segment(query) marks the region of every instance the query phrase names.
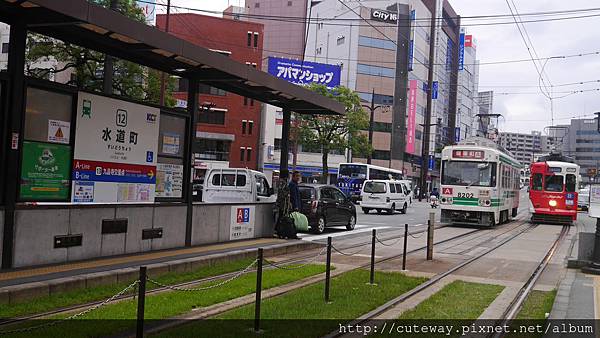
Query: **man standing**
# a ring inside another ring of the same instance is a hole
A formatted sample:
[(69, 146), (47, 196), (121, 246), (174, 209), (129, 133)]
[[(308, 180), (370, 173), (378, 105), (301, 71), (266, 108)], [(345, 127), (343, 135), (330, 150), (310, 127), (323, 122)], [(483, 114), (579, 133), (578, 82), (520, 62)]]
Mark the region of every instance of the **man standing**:
[(301, 175), (299, 171), (294, 171), (292, 175), (292, 179), (289, 183), (290, 200), (292, 208), (292, 211), (300, 211), (301, 209), (301, 197), (298, 185), (301, 181)]

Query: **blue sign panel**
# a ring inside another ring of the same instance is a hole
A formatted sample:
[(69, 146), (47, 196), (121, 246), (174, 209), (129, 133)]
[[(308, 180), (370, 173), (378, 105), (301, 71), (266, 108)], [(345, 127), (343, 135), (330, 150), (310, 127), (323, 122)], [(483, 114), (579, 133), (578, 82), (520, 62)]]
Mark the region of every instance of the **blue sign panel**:
[(429, 170), (433, 170), (435, 167), (435, 160), (433, 155), (430, 155), (429, 158), (429, 166), (428, 164)]
[(450, 39), (448, 39), (447, 42), (446, 61), (446, 71), (450, 71), (451, 69), (452, 64), (453, 46), (453, 41)]
[(438, 81), (433, 81), (432, 86), (432, 99), (437, 99), (438, 97)]
[(268, 68), (268, 73), (276, 77), (295, 84), (304, 85), (314, 83), (326, 85), (329, 89), (340, 85), (341, 67), (337, 65), (333, 65), (297, 60), (286, 59), (284, 58), (269, 57)]
[(455, 127), (455, 142), (459, 142), (460, 140), (460, 127)]
[(459, 70), (464, 70), (464, 63), (465, 43), (465, 34), (463, 33), (461, 33), (459, 39), (459, 55), (458, 64)]
[(414, 55), (414, 41), (415, 37), (416, 15), (416, 10), (411, 10), (410, 14), (411, 26), (411, 31), (410, 36), (409, 47), (408, 52), (409, 50), (408, 61), (408, 71), (412, 71), (413, 69), (414, 61), (413, 63)]

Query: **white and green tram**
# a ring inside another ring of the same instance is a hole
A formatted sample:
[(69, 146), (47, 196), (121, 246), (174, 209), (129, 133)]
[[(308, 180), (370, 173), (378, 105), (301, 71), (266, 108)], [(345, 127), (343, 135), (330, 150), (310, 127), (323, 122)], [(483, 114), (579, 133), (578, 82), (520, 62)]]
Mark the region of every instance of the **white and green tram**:
[(445, 147), (442, 152), (441, 186), (440, 197), (441, 221), (447, 223), (480, 225), (493, 226), (507, 221), (516, 216), (519, 204), (520, 180), (521, 165), (511, 154), (492, 141), (484, 138), (475, 137), (460, 142), (456, 145)]

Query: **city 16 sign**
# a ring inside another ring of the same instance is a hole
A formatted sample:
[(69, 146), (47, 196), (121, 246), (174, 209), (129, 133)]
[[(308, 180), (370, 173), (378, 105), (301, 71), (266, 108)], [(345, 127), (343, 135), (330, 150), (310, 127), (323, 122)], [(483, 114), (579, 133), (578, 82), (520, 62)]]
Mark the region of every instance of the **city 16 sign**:
[(398, 14), (393, 12), (389, 12), (384, 10), (375, 9), (371, 9), (371, 19), (373, 20), (392, 23), (396, 23), (398, 19)]
[(82, 92), (78, 92), (78, 101), (74, 156), (72, 168), (72, 203), (127, 203), (154, 202), (156, 175), (156, 158), (158, 143), (160, 109)]

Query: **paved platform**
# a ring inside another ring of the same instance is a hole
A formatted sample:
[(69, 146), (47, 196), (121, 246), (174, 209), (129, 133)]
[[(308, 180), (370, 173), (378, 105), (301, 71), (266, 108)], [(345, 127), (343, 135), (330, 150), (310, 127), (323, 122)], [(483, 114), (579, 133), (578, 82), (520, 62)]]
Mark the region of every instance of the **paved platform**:
[[(565, 273), (558, 288), (553, 308), (550, 314), (550, 319), (599, 319), (600, 315), (598, 308), (600, 305), (600, 276), (596, 276), (583, 273), (579, 268), (568, 268)], [(578, 248), (579, 232), (594, 232), (596, 220), (587, 216), (587, 212), (580, 212), (576, 226), (571, 229), (576, 230), (571, 239), (569, 250), (566, 255), (566, 260), (576, 258), (578, 254)]]

